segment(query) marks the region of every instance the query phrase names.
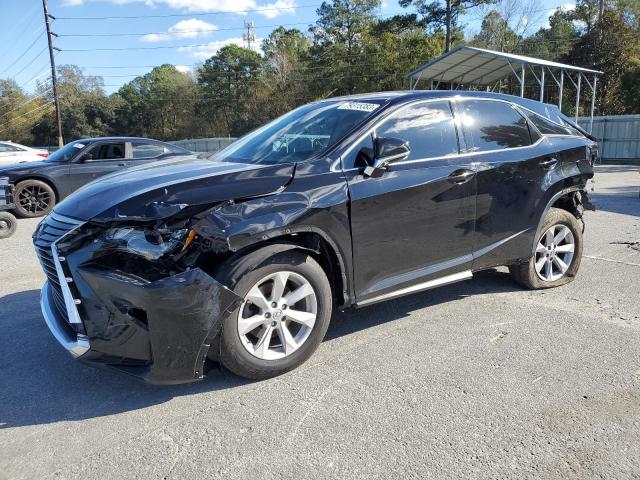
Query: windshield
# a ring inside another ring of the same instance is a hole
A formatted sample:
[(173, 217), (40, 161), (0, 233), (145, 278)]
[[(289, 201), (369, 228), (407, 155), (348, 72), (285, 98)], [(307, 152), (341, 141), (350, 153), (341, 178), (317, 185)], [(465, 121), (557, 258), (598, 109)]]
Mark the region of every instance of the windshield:
[(86, 144), (76, 141), (77, 142), (72, 142), (57, 150), (51, 154), (47, 157), (46, 161), (51, 162), (67, 162), (77, 154), (80, 150), (84, 148)]
[(382, 102), (368, 101), (364, 102), (343, 100), (316, 103), (303, 106), (287, 114), (248, 134), (221, 151), (212, 156), (211, 160), (243, 163), (268, 164), (291, 163), (320, 155), (327, 151), (351, 130), (372, 115), (380, 106)]

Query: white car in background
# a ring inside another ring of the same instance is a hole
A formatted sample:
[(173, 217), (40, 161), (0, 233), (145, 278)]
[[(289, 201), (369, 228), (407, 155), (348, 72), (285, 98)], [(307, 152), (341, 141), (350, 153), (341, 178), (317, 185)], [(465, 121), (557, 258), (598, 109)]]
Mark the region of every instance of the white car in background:
[(43, 149), (36, 149), (8, 141), (0, 141), (0, 166), (8, 165), (18, 163), (41, 161), (48, 156), (48, 151)]

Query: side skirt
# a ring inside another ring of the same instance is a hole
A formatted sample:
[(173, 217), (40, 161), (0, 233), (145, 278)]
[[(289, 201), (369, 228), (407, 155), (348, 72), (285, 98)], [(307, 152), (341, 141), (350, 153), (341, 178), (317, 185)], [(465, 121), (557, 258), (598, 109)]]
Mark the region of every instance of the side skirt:
[(465, 270), (467, 271), (460, 272), (435, 279), (393, 291), (356, 303), (356, 307), (361, 307), (380, 302), (422, 291), (441, 286), (472, 278), (473, 274), (470, 270)]

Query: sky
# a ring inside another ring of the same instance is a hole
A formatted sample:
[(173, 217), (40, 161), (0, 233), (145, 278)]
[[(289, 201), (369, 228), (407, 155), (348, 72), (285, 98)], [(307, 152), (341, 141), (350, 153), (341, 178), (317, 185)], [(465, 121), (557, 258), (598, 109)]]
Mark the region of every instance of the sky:
[[(48, 0), (49, 13), (57, 18), (52, 22), (52, 31), (59, 36), (54, 41), (54, 46), (60, 50), (55, 57), (56, 64), (75, 64), (82, 68), (85, 74), (98, 75), (104, 77), (105, 89), (109, 94), (137, 76), (146, 73), (155, 66), (167, 63), (174, 64), (180, 70), (187, 71), (211, 56), (222, 46), (232, 43), (244, 45), (242, 38), (244, 21), (253, 21), (256, 45), (275, 28), (280, 25), (305, 31), (315, 22), (317, 9), (322, 0)], [(50, 73), (49, 60), (41, 0), (0, 0), (0, 78), (13, 78), (28, 92), (33, 92), (38, 81), (45, 80)], [(547, 24), (549, 15), (559, 7), (572, 8), (571, 0), (522, 0), (532, 7), (530, 33)], [(464, 17), (465, 35), (469, 37), (479, 30), (482, 12), (473, 12)], [(380, 16), (385, 17), (408, 11), (398, 6), (397, 0), (383, 0)]]

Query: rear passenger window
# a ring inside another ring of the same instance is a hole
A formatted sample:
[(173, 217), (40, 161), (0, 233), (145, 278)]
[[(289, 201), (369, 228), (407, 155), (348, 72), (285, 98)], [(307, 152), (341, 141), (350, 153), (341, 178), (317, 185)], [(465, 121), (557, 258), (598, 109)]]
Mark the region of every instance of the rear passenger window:
[(458, 145), (455, 125), (449, 103), (444, 101), (413, 104), (401, 110), (385, 121), (376, 130), (376, 136), (381, 137), (391, 137), (408, 141), (411, 150), (408, 160), (413, 160), (425, 158), (446, 156), (458, 153)]
[(494, 101), (467, 100), (460, 102), (462, 116), (461, 120), (468, 146), (471, 151), (484, 151), (527, 146), (532, 143), (526, 120), (522, 115), (507, 103)]
[(138, 142), (132, 142), (132, 155), (133, 159), (153, 158), (157, 157), (165, 153), (165, 147), (161, 145)]
[(539, 115), (532, 112), (527, 112), (530, 120), (538, 129), (542, 134), (543, 134), (571, 135), (568, 129), (549, 120)]

